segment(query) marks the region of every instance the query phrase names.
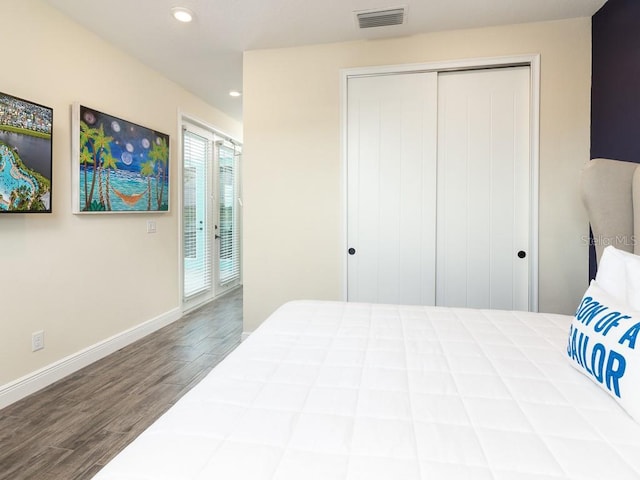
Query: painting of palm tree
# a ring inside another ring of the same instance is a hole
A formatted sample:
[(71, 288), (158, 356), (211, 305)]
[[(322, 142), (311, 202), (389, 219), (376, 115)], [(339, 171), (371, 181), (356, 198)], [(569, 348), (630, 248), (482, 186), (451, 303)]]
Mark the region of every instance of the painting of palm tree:
[(169, 135), (75, 103), (74, 108), (74, 165), (74, 213), (163, 212), (169, 210)]

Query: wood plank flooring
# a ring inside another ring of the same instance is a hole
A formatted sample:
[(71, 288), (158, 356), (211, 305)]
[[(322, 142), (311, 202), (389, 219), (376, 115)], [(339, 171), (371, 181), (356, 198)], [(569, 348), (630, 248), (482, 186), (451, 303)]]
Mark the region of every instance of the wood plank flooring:
[(111, 459), (200, 380), (218, 363), (240, 343), (242, 328), (242, 289), (238, 289), (188, 314), (180, 320), (142, 339), (26, 398), (0, 410), (0, 480), (89, 480)]

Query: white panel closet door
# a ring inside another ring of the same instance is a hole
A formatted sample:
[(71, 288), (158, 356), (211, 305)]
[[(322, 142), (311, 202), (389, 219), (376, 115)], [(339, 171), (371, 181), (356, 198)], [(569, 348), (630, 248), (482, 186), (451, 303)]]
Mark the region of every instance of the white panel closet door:
[(438, 135), (437, 252), (436, 301), (438, 305), (504, 309), (529, 310), (529, 257), (519, 258), (529, 251), (530, 206), (529, 118), (530, 67), (507, 68), (441, 73), (438, 82)]
[(402, 74), (349, 78), (348, 82), (347, 221), (348, 225), (347, 296), (349, 301), (413, 304), (435, 304), (435, 212), (437, 113), (437, 73), (410, 73)]

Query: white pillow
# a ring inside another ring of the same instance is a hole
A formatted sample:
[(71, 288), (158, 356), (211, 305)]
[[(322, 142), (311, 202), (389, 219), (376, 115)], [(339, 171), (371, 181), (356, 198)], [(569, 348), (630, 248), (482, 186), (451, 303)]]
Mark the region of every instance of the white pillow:
[(626, 290), (627, 302), (632, 309), (636, 310), (640, 310), (640, 256), (622, 251), (622, 257), (625, 261), (626, 273)]
[(603, 251), (598, 267), (595, 279), (599, 286), (608, 293), (618, 300), (623, 302), (627, 302), (627, 284), (626, 261), (626, 255), (632, 255), (608, 245)]
[(635, 311), (625, 304), (617, 300), (601, 288), (596, 281), (592, 281), (577, 309), (570, 328), (567, 352), (571, 364), (597, 384), (617, 401), (636, 421), (640, 422), (640, 312)]

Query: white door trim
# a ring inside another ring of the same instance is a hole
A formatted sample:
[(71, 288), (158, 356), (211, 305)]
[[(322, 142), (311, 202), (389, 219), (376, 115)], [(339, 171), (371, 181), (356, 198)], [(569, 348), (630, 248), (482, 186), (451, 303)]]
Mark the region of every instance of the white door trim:
[(347, 300), (347, 251), (348, 247), (347, 228), (347, 141), (348, 137), (347, 126), (347, 87), (348, 79), (353, 77), (407, 73), (465, 70), (483, 68), (495, 68), (511, 66), (530, 66), (530, 185), (530, 249), (528, 253), (530, 261), (529, 286), (529, 301), (530, 311), (538, 312), (539, 246), (538, 238), (539, 232), (539, 151), (540, 91), (540, 54), (527, 54), (512, 56), (478, 58), (426, 63), (359, 67), (340, 70), (341, 148), (342, 178), (341, 190), (342, 194), (342, 255), (341, 259), (342, 277), (342, 292), (343, 300)]

